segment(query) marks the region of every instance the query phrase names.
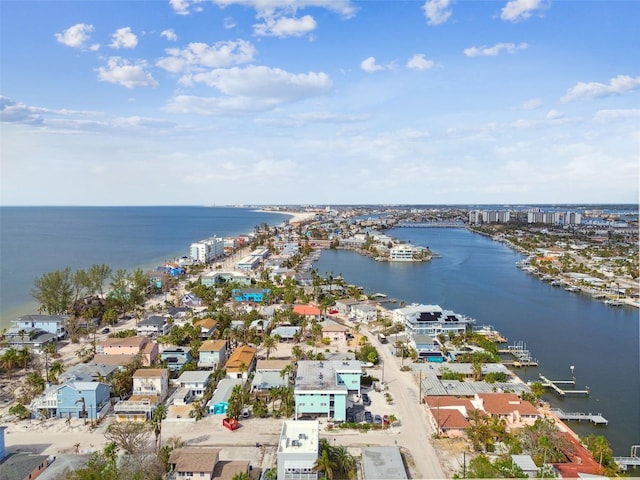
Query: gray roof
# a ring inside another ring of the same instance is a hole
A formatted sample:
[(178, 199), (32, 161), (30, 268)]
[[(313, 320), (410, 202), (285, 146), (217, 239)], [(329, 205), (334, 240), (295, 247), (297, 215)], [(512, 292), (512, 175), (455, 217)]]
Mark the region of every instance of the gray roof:
[(31, 472), (47, 461), (48, 456), (44, 455), (36, 455), (24, 453), (13, 453), (8, 455), (0, 465), (0, 479), (5, 480), (23, 480), (24, 478), (28, 478)]
[(403, 480), (408, 478), (401, 456), (399, 447), (395, 446), (383, 447), (370, 447), (362, 448), (363, 475), (365, 480)]
[(214, 392), (212, 397), (208, 404), (209, 405), (213, 405), (217, 403), (223, 402), (227, 402), (231, 395), (233, 387), (240, 384), (244, 381), (242, 379), (238, 379), (224, 378), (218, 383), (217, 388)]
[(287, 379), (282, 377), (281, 376), (279, 371), (259, 371), (255, 373), (251, 386), (252, 390), (264, 390), (269, 389), (273, 387), (279, 387), (287, 385)]
[(208, 380), (212, 373), (211, 371), (184, 371), (176, 381), (179, 383), (193, 383), (197, 382), (204, 383)]
[(154, 325), (161, 326), (165, 324), (167, 320), (166, 317), (161, 316), (157, 315), (153, 315), (153, 316), (148, 317), (138, 322), (138, 326), (143, 325)]
[(336, 373), (339, 371), (346, 371), (361, 372), (361, 361), (313, 361), (307, 360), (298, 362), (295, 386), (295, 391), (314, 390), (324, 390), (347, 391), (346, 385), (337, 385)]
[(280, 326), (275, 328), (271, 332), (272, 336), (276, 334), (280, 336), (280, 338), (285, 339), (289, 339), (294, 337), (296, 333), (300, 331), (300, 326)]
[(95, 380), (100, 376), (106, 378), (119, 368), (115, 365), (110, 365), (91, 363), (85, 364), (81, 363), (70, 367), (67, 371), (60, 374), (59, 379), (64, 382), (67, 381), (82, 381), (89, 382)]

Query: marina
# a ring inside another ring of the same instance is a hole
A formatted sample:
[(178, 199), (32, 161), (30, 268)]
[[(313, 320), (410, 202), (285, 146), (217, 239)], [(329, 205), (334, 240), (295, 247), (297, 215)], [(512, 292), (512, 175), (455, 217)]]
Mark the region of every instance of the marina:
[(508, 346), (506, 349), (498, 349), (498, 354), (509, 355), (515, 359), (511, 360), (502, 360), (504, 365), (516, 367), (538, 366), (538, 362), (537, 359), (533, 358), (530, 351), (526, 347), (523, 341), (519, 341), (512, 345)]

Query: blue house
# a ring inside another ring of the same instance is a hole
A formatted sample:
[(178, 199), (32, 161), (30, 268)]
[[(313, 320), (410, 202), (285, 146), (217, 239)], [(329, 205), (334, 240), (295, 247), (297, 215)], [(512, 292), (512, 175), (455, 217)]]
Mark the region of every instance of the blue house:
[(85, 418), (89, 420), (95, 420), (104, 416), (110, 406), (110, 385), (99, 382), (85, 382), (76, 381), (58, 385), (53, 385), (47, 388), (44, 393), (32, 400), (30, 410), (35, 417), (80, 418)]
[(270, 294), (272, 290), (268, 289), (247, 288), (245, 289), (235, 289), (232, 291), (232, 295), (235, 301), (239, 302), (250, 301), (257, 303), (261, 303), (266, 295)]
[(65, 324), (68, 316), (58, 315), (24, 315), (12, 321), (12, 330), (14, 329), (18, 331), (23, 330), (27, 332), (34, 330), (39, 330), (56, 335), (59, 340), (66, 336), (67, 332), (65, 328)]

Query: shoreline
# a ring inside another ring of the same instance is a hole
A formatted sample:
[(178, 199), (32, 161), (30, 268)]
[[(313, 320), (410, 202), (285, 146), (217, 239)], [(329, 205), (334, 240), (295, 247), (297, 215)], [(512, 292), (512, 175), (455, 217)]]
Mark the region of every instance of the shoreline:
[(310, 212), (302, 211), (304, 212), (296, 211), (288, 211), (274, 210), (258, 209), (252, 211), (263, 213), (271, 213), (288, 215), (293, 217), (289, 219), (289, 223), (298, 223), (307, 221), (312, 220), (315, 216), (317, 212)]

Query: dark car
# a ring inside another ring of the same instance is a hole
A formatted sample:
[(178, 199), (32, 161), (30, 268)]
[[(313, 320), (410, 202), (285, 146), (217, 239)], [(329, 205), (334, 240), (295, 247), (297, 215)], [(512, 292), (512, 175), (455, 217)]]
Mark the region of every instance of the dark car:
[(382, 424), (382, 419), (381, 415), (375, 415), (374, 419), (374, 423), (378, 424)]
[(363, 405), (367, 406), (371, 405), (371, 401), (369, 395), (365, 393), (363, 393), (362, 396)]
[(111, 331), (110, 330), (109, 328), (105, 328), (100, 332), (103, 334), (107, 334)]
[(348, 413), (346, 416), (346, 422), (350, 423), (354, 423), (355, 421), (355, 417), (352, 413)]
[(365, 410), (364, 415), (365, 422), (369, 423), (373, 423), (373, 417), (371, 413), (372, 412), (366, 411)]

